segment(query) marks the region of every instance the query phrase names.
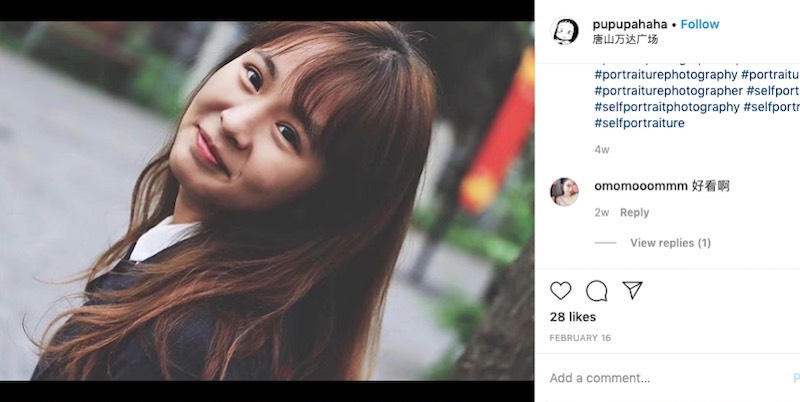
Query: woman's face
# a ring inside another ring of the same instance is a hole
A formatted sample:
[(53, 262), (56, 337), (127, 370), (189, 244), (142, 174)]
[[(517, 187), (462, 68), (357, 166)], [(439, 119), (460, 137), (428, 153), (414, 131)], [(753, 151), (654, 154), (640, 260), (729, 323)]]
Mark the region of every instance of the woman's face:
[(573, 188), (575, 184), (573, 180), (569, 179), (564, 182), (564, 183), (562, 188), (565, 195), (570, 196), (574, 193)]
[(257, 211), (279, 204), (311, 188), (322, 177), (322, 159), (311, 151), (312, 132), (324, 122), (309, 120), (302, 111), (293, 110), (291, 102), (295, 83), (287, 79), (297, 67), (322, 50), (326, 44), (317, 42), (276, 55), (267, 48), (251, 50), (229, 63), (213, 74), (193, 99), (179, 125), (175, 142), (170, 154), (170, 167), (181, 185), (175, 209), (188, 208), (195, 213), (194, 217), (199, 220), (210, 210)]

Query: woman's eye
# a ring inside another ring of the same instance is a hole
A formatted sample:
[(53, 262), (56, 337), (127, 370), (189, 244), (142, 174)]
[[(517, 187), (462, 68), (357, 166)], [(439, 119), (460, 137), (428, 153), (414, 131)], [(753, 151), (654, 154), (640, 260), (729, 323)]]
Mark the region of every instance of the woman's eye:
[(263, 84), (262, 78), (260, 74), (256, 69), (252, 68), (247, 68), (247, 78), (251, 84), (252, 84), (256, 91), (260, 90)]
[(299, 151), (299, 137), (295, 130), (289, 126), (281, 124), (279, 124), (278, 127), (279, 132), (295, 149)]

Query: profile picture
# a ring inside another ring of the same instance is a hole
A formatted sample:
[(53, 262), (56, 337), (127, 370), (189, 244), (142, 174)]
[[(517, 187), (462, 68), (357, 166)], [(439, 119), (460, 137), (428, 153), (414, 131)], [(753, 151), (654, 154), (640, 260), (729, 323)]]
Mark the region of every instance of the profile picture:
[(568, 206), (573, 204), (577, 200), (579, 192), (578, 187), (574, 180), (567, 178), (561, 178), (552, 183), (550, 194), (554, 203), (561, 206)]
[(571, 19), (566, 18), (559, 20), (556, 24), (553, 37), (556, 42), (562, 45), (566, 45), (570, 44), (575, 41), (578, 35), (578, 26), (576, 22)]

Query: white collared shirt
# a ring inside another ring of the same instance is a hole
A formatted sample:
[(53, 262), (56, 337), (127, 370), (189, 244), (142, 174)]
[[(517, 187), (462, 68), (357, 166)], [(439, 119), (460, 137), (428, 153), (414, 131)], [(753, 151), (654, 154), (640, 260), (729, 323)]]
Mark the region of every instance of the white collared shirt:
[(180, 241), (193, 236), (199, 228), (200, 222), (196, 222), (179, 224), (172, 224), (173, 216), (170, 215), (141, 236), (136, 243), (129, 259), (132, 261), (140, 261), (145, 260)]

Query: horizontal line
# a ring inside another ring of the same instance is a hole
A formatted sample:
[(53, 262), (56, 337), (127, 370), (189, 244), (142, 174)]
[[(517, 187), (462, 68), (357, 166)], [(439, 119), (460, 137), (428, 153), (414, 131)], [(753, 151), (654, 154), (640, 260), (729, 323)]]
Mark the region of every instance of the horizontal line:
[(586, 353), (576, 352), (538, 352), (535, 354), (550, 355), (800, 355), (800, 352), (784, 352), (786, 353), (778, 352), (621, 352), (617, 353), (609, 352), (590, 352)]
[(613, 241), (597, 241), (593, 244), (617, 244), (617, 242)]
[(538, 268), (537, 266), (536, 270), (545, 270), (564, 271), (568, 270), (573, 271), (596, 271), (603, 270), (612, 271), (619, 270), (624, 271), (631, 270), (644, 271), (642, 270), (651, 271), (659, 271), (663, 270), (676, 271), (682, 271), (686, 270), (695, 271), (725, 271), (732, 270), (736, 271), (740, 270), (745, 271), (798, 271), (800, 268), (646, 268), (642, 267), (638, 268)]
[(637, 62), (542, 62), (536, 61), (536, 64), (565, 65), (575, 64), (600, 66), (605, 65), (679, 65), (683, 64), (685, 66), (706, 65), (788, 65), (800, 65), (800, 62), (699, 62)]

